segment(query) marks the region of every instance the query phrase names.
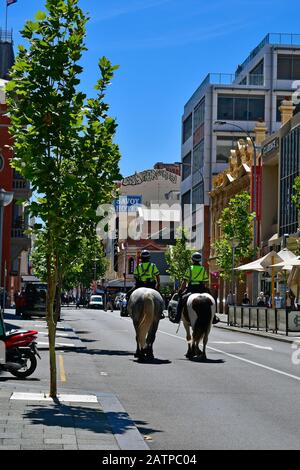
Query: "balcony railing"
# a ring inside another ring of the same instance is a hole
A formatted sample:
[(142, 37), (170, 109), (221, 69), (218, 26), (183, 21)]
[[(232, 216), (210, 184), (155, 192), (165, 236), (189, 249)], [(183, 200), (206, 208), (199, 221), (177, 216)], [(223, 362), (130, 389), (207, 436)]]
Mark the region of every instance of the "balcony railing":
[(260, 74), (250, 74), (248, 80), (248, 84), (252, 86), (264, 86), (264, 75)]
[(25, 227), (21, 228), (17, 228), (13, 227), (11, 233), (12, 238), (17, 238), (28, 239), (28, 236), (23, 232), (27, 229)]
[(30, 183), (24, 179), (22, 178), (14, 178), (13, 181), (13, 189), (17, 190), (20, 189), (24, 189), (29, 190), (30, 188)]

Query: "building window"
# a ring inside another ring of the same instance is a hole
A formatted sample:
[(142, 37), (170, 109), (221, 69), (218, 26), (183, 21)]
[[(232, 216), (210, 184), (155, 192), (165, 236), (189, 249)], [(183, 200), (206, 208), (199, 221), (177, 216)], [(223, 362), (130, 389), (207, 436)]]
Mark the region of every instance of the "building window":
[(204, 188), (203, 181), (197, 185), (193, 188), (192, 195), (192, 212), (195, 212), (196, 210), (196, 205), (203, 204), (204, 204)]
[(253, 96), (249, 97), (245, 96), (233, 96), (219, 95), (218, 100), (218, 119), (221, 120), (253, 121), (264, 119), (265, 111), (265, 100), (264, 96)]
[(203, 141), (193, 149), (193, 173), (199, 172), (202, 167), (203, 169), (204, 159), (204, 141)]
[(278, 55), (277, 68), (277, 77), (278, 79), (289, 80), (296, 80), (300, 79), (300, 55)]
[(181, 199), (182, 209), (182, 214), (183, 220), (186, 220), (187, 216), (188, 218), (190, 214), (191, 194), (191, 191), (187, 191), (187, 192), (183, 194)]
[(194, 112), (194, 130), (196, 130), (200, 125), (204, 123), (205, 109), (205, 101), (204, 99), (195, 107)]
[(264, 82), (264, 62), (263, 60), (250, 72), (249, 77), (249, 85), (258, 86), (263, 86)]
[[(286, 96), (277, 96), (276, 105), (276, 120), (277, 122), (281, 122), (281, 113), (279, 109), (281, 105), (282, 101), (286, 99)], [(294, 114), (298, 114), (296, 113), (300, 112), (300, 103), (296, 105), (296, 110), (295, 108)]]
[(229, 163), (230, 151), (235, 148), (237, 141), (241, 138), (240, 134), (239, 136), (217, 136), (217, 143), (216, 162), (219, 163)]
[(279, 233), (282, 237), (285, 233), (292, 234), (297, 233), (298, 223), (298, 212), (296, 206), (292, 201), (291, 198), (293, 194), (293, 187), (295, 179), (300, 173), (300, 127), (298, 127), (285, 136), (282, 140), (280, 166), (280, 220)]
[(134, 266), (135, 262), (133, 257), (130, 257), (128, 260), (128, 274), (133, 274), (134, 272)]
[(191, 152), (190, 152), (183, 158), (182, 163), (182, 180), (184, 180), (191, 175)]
[(185, 143), (192, 135), (192, 112), (188, 117), (183, 123), (183, 143)]

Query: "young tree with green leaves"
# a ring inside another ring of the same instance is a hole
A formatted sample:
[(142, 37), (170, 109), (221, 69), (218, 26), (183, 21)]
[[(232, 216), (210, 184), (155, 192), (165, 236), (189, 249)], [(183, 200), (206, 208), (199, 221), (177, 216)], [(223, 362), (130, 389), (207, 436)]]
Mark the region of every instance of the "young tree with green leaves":
[(115, 120), (108, 116), (108, 106), (104, 101), (106, 88), (110, 84), (115, 68), (104, 56), (99, 62), (100, 77), (95, 87), (95, 97), (89, 99), (79, 88), (82, 69), (80, 62), (83, 53), (86, 49), (84, 41), (86, 31), (85, 26), (88, 19), (78, 5), (78, 0), (46, 0), (46, 12), (38, 12), (34, 21), (28, 21), (21, 33), (29, 46), (20, 46), (7, 88), (7, 99), (11, 123), (10, 131), (14, 141), (14, 157), (12, 165), (25, 178), (31, 182), (32, 189), (41, 196), (30, 204), (30, 213), (43, 220), (43, 229), (46, 239), (46, 261), (48, 290), (47, 305), (47, 319), (49, 335), (50, 375), (50, 397), (57, 397), (55, 342), (57, 318), (53, 309), (56, 292), (62, 281), (63, 263), (67, 251), (71, 258), (79, 248), (82, 238), (94, 234), (97, 221), (96, 211), (99, 204), (110, 201), (114, 181), (119, 178), (118, 162), (120, 157), (117, 145), (112, 142), (117, 127)]
[(253, 252), (252, 246), (253, 236), (252, 222), (255, 214), (251, 214), (249, 210), (250, 206), (250, 194), (243, 192), (230, 199), (228, 206), (222, 211), (221, 217), (218, 223), (221, 228), (221, 235), (220, 239), (216, 241), (214, 245), (217, 259), (217, 264), (221, 270), (221, 276), (227, 279), (230, 278), (232, 271), (232, 258), (233, 248), (231, 242), (234, 238), (239, 243), (235, 249), (235, 259), (238, 264), (242, 260), (251, 256)]
[(185, 233), (182, 228), (178, 230), (178, 237), (174, 246), (170, 246), (166, 252), (165, 257), (168, 265), (168, 269), (167, 271), (170, 275), (171, 279), (175, 282), (177, 281), (182, 282), (183, 278), (190, 266), (191, 262), (192, 250), (187, 247), (187, 238)]

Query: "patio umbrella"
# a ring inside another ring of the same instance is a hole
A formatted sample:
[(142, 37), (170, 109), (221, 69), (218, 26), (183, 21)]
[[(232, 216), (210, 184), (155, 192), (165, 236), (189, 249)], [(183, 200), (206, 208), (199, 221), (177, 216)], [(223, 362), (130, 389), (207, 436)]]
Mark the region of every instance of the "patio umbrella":
[(274, 263), (278, 263), (283, 261), (283, 259), (278, 253), (273, 250), (266, 255), (252, 262), (242, 265), (234, 269), (241, 271), (255, 271), (262, 272), (267, 271), (268, 268)]

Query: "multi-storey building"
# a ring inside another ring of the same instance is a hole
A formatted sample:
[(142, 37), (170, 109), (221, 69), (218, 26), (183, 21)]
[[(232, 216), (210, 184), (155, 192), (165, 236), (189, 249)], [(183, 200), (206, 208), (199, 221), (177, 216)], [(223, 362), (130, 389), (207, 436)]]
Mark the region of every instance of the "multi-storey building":
[(13, 42), (11, 33), (0, 30), (0, 187), (15, 194), (12, 204), (4, 208), (3, 245), (2, 281), (4, 278), (4, 267), (6, 267), (6, 285), (5, 287), (11, 301), (15, 292), (20, 289), (21, 283), (21, 276), (28, 274), (28, 258), (30, 246), (30, 240), (24, 232), (28, 227), (28, 218), (23, 205), (18, 204), (18, 201), (29, 199), (30, 195), (30, 188), (29, 183), (20, 176), (10, 165), (10, 161), (13, 157), (13, 153), (11, 149), (13, 142), (9, 133), (9, 129), (10, 122), (7, 116), (7, 110), (5, 94), (5, 86), (6, 82), (9, 77), (9, 70), (14, 62)]
[[(253, 50), (242, 64), (238, 66), (235, 74), (209, 74), (185, 105), (182, 120), (182, 143), (181, 152), (183, 168), (182, 174), (181, 197), (182, 204), (188, 204), (196, 222), (197, 203), (201, 207), (203, 215), (201, 225), (203, 245), (196, 247), (202, 251), (206, 262), (209, 257), (210, 234), (209, 223), (209, 198), (208, 193), (212, 188), (212, 178), (224, 170), (228, 164), (228, 159), (235, 142), (249, 133), (254, 137), (253, 131), (256, 121), (264, 121), (270, 133), (277, 131), (280, 126), (280, 114), (278, 109), (281, 102), (284, 98), (292, 95), (296, 80), (300, 80), (300, 35), (288, 34), (268, 34), (258, 46)], [(194, 223), (192, 229), (197, 229)]]
[(119, 198), (116, 202), (117, 228), (117, 239), (106, 242), (106, 253), (110, 263), (110, 267), (107, 273), (108, 287), (127, 288), (133, 285), (134, 280), (133, 273), (142, 250), (146, 249), (150, 251), (152, 261), (156, 263), (160, 271), (162, 284), (166, 284), (170, 281), (165, 258), (165, 252), (169, 245), (174, 243), (176, 226), (180, 226), (180, 188), (181, 180), (179, 164), (171, 164), (157, 163), (153, 168), (124, 178), (119, 185)]

